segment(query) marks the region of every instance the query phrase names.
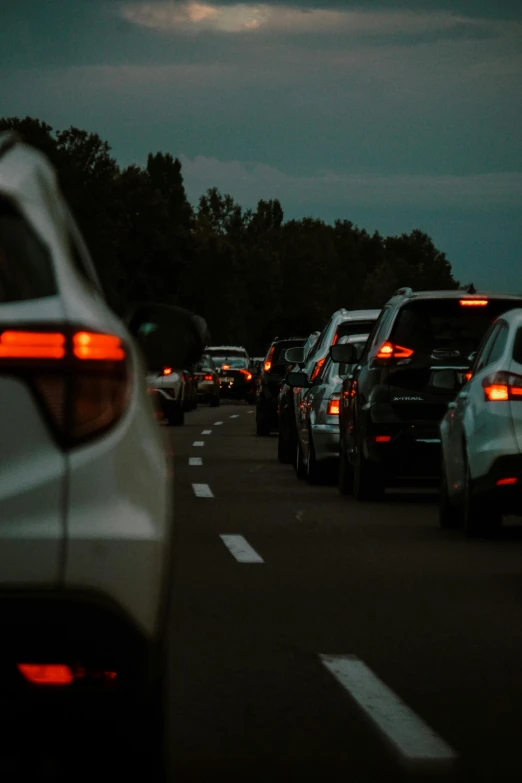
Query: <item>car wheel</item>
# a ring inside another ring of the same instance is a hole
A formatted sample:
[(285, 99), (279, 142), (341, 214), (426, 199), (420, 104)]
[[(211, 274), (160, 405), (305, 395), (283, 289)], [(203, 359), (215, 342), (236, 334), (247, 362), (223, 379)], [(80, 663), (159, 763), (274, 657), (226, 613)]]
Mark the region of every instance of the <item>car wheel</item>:
[(256, 432), (258, 436), (270, 436), (270, 427), (266, 419), (258, 407), (256, 415)]
[(303, 454), (301, 444), (298, 436), (296, 447), (296, 472), (297, 478), (301, 480), (305, 478), (307, 473), (307, 469), (306, 465), (303, 461)]
[(443, 460), (441, 468), (441, 478), (439, 504), (439, 523), (441, 528), (450, 529), (454, 529), (460, 527), (462, 522), (462, 510), (450, 497), (448, 491), (446, 471)]
[(349, 495), (353, 494), (353, 488), (354, 481), (353, 468), (349, 462), (345, 449), (342, 443), (340, 445), (339, 474), (338, 477), (338, 484), (339, 492), (344, 495)]
[(357, 500), (362, 501), (374, 501), (381, 500), (384, 494), (384, 483), (382, 473), (380, 466), (370, 462), (363, 453), (362, 445), (358, 444), (355, 460), (354, 469), (354, 494)]
[(278, 434), (278, 459), (280, 463), (284, 464), (288, 464), (292, 463), (293, 459), (293, 450), (290, 443), (288, 438), (284, 436), (282, 428), (280, 426)]
[(477, 494), (473, 493), (472, 488), (472, 480), (470, 472), (469, 465), (467, 465), (466, 472), (466, 478), (464, 494), (463, 525), (464, 532), (468, 537), (491, 536), (498, 532), (502, 525), (503, 517), (500, 508), (495, 506), (494, 497), (490, 494), (483, 493)]
[(311, 430), (309, 430), (309, 449), (308, 458), (306, 466), (306, 479), (309, 484), (313, 485), (321, 483), (324, 475), (323, 470), (323, 466), (317, 461), (313, 441)]
[(185, 413), (184, 409), (182, 404), (176, 403), (168, 413), (167, 421), (169, 426), (180, 426), (184, 425)]

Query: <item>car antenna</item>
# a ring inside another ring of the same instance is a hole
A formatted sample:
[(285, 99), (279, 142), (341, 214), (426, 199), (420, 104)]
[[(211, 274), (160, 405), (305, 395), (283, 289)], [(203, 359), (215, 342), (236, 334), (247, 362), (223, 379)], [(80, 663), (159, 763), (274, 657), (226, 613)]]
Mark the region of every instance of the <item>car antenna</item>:
[(470, 283), (466, 290), (468, 294), (476, 294), (477, 292), (477, 291), (473, 283)]

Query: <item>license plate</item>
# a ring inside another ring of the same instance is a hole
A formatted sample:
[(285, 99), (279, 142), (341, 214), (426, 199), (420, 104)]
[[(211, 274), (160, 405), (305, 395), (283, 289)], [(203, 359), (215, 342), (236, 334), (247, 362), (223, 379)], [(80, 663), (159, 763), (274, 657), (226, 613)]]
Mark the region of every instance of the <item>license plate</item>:
[(221, 383), (233, 383), (234, 379), (233, 377), (222, 377), (221, 379)]

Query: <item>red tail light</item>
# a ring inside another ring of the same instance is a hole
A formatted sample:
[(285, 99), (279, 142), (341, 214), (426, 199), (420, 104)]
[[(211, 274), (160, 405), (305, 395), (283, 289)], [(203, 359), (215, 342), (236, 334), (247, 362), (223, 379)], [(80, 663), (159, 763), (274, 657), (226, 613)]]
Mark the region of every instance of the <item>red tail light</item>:
[(484, 378), (482, 382), (486, 401), (522, 401), (522, 376), (506, 372), (498, 372)]
[(505, 477), (507, 478), (503, 478), (496, 481), (496, 485), (499, 486), (503, 486), (514, 485), (518, 483), (518, 478), (516, 477)]
[(264, 370), (265, 372), (269, 372), (272, 366), (272, 361), (275, 350), (275, 346), (272, 346), (270, 349), (268, 354), (264, 363)]
[(70, 447), (94, 436), (106, 429), (118, 420), (126, 408), (129, 392), (128, 371), (125, 349), (119, 336), (66, 328), (52, 331), (32, 329), (6, 330), (0, 333), (0, 371), (21, 375), (33, 389), (56, 438), (63, 447)]
[(375, 356), (379, 359), (403, 359), (410, 358), (414, 352), (413, 350), (403, 346), (395, 345), (390, 342), (384, 342)]
[(252, 375), (249, 371), (244, 369), (240, 369), (240, 372), (244, 375), (246, 380), (248, 381), (252, 379)]
[(340, 400), (338, 396), (332, 396), (329, 400), (327, 408), (327, 415), (339, 415), (340, 411)]
[(388, 443), (392, 440), (390, 435), (377, 435), (373, 437), (373, 441), (376, 443)]
[(326, 358), (326, 357), (323, 358), (319, 360), (318, 360), (316, 364), (312, 373), (311, 378), (312, 381), (316, 379), (319, 374), (321, 369), (325, 362)]
[(230, 369), (230, 365), (228, 364), (223, 364), (222, 367), (222, 369), (226, 370)]
[(459, 300), (460, 306), (477, 307), (488, 306), (488, 299), (475, 299), (469, 298), (471, 299), (463, 299)]
[(205, 381), (213, 381), (213, 376), (211, 375), (205, 375), (204, 378)]
[(26, 681), (34, 685), (45, 686), (65, 686), (70, 685), (79, 680), (101, 680), (110, 682), (116, 680), (117, 676), (117, 672), (94, 669), (89, 669), (79, 666), (71, 667), (64, 664), (22, 664), (17, 664), (18, 671), (22, 674)]

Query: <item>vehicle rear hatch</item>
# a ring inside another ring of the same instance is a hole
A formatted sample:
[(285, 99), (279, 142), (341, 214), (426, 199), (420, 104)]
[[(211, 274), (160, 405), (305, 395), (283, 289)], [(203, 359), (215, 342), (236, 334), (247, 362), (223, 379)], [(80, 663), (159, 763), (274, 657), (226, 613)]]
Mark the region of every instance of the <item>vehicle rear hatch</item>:
[[(454, 399), (462, 383), (483, 337), (494, 319), (517, 304), (516, 299), (484, 298), (464, 296), (457, 298), (414, 299), (402, 307), (396, 319), (387, 345), (391, 344), (395, 353), (388, 370), (389, 400), (396, 415), (404, 421), (432, 423), (437, 426), (445, 413), (449, 402)], [(440, 380), (442, 370), (456, 370), (459, 385), (454, 388), (443, 388), (435, 386), (435, 373)]]
[(8, 207), (4, 212), (0, 203), (0, 403), (1, 461), (0, 484), (0, 583), (1, 587), (39, 585), (49, 588), (60, 582), (65, 540), (65, 508), (67, 469), (66, 455), (53, 434), (51, 425), (63, 409), (62, 374), (65, 339), (63, 335), (64, 309), (59, 295), (49, 254), (27, 222)]
[(295, 347), (302, 347), (305, 343), (305, 339), (299, 339), (295, 340), (282, 340), (274, 344), (271, 348), (265, 362), (264, 369), (263, 383), (273, 397), (278, 397), (281, 384), (287, 372), (293, 365), (286, 362), (284, 358), (285, 352), (289, 349)]

